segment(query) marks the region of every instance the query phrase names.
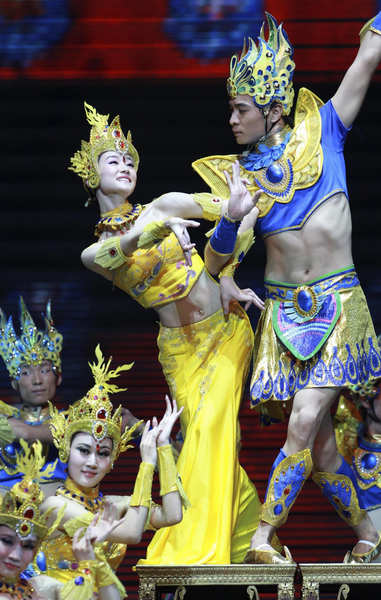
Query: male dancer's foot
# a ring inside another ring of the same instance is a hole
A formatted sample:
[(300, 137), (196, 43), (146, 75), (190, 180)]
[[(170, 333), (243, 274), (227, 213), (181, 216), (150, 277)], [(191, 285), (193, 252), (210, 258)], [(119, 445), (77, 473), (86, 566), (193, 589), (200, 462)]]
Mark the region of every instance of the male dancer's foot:
[(276, 530), (273, 526), (263, 521), (261, 521), (251, 541), (250, 549), (247, 553), (244, 562), (251, 564), (278, 564), (285, 563), (294, 564), (291, 554), (287, 547), (283, 545), (283, 554), (271, 546), (270, 540), (272, 540)]

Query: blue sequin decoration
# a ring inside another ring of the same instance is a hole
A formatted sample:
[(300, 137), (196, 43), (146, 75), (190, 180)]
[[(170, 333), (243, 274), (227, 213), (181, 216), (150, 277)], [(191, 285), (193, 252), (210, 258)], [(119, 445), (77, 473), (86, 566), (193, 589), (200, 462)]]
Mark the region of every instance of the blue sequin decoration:
[(47, 568), (46, 557), (44, 553), (45, 552), (39, 551), (36, 557), (36, 563), (40, 571), (45, 572)]
[(361, 459), (361, 465), (364, 469), (368, 470), (372, 470), (377, 464), (377, 458), (374, 454), (370, 453), (366, 453)]
[(313, 304), (312, 299), (311, 293), (306, 290), (300, 290), (297, 296), (297, 302), (300, 308), (305, 312), (309, 312), (311, 309)]
[(279, 183), (283, 180), (284, 174), (283, 169), (276, 163), (272, 165), (266, 170), (266, 176), (268, 180), (272, 183)]

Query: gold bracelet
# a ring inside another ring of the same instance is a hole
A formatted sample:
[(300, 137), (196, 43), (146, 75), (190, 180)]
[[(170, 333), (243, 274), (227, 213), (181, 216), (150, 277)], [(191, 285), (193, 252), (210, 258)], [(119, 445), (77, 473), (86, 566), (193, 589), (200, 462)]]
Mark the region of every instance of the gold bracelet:
[(185, 508), (189, 508), (190, 504), (189, 500), (182, 485), (181, 479), (176, 466), (174, 459), (171, 445), (166, 445), (164, 446), (159, 446), (157, 450), (158, 454), (158, 461), (160, 484), (160, 495), (162, 496), (175, 491), (179, 493), (181, 498), (182, 503)]
[(138, 248), (147, 248), (151, 246), (156, 242), (163, 239), (171, 233), (171, 230), (165, 225), (163, 221), (156, 221), (158, 222), (153, 222), (146, 225), (143, 230), (139, 237), (137, 245)]
[(151, 496), (152, 482), (154, 470), (154, 465), (150, 463), (141, 462), (138, 473), (135, 483), (134, 490), (130, 500), (129, 506), (143, 506), (149, 508), (150, 506)]

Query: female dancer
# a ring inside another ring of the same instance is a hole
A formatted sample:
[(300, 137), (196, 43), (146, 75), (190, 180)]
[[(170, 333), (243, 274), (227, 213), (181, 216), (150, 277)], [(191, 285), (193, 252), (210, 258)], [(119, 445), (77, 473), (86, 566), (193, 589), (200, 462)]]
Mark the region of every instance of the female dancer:
[[(53, 524), (49, 514), (40, 512), (39, 506), (44, 496), (39, 483), (40, 470), (46, 465), (42, 453), (42, 445), (38, 440), (30, 448), (25, 441), (20, 440), (24, 453), (16, 458), (18, 468), (23, 474), (22, 480), (14, 485), (0, 500), (0, 600), (65, 600), (68, 589), (62, 588), (58, 581), (50, 580), (38, 589), (21, 575), (33, 559), (42, 540), (52, 533), (62, 517), (62, 511), (56, 517)], [(86, 596), (80, 593), (80, 585), (71, 584), (79, 590), (79, 595), (75, 596), (78, 600), (91, 600), (95, 589), (93, 577), (85, 571), (96, 571), (92, 544), (94, 540), (91, 525), (80, 539), (79, 532), (73, 541), (73, 553), (78, 561), (78, 571), (84, 575), (81, 579), (85, 580)], [(99, 588), (99, 600), (119, 600), (120, 596), (115, 585), (108, 585)], [(116, 526), (116, 523), (110, 523), (109, 530)], [(54, 467), (47, 467), (51, 472)]]
[[(191, 505), (180, 524), (156, 533), (148, 549), (146, 564), (224, 564), (243, 561), (245, 546), (256, 526), (251, 520), (254, 514), (258, 522), (260, 505), (256, 491), (238, 461), (239, 431), (237, 418), (253, 345), (253, 335), (246, 313), (239, 307), (225, 320), (221, 307), (219, 287), (206, 271), (202, 260), (190, 242), (186, 227), (199, 225), (188, 218), (218, 219), (229, 208), (235, 199), (245, 197), (248, 215), (247, 232), (242, 237), (238, 254), (240, 258), (252, 243), (252, 228), (256, 209), (252, 210), (259, 194), (253, 199), (239, 180), (239, 166), (230, 185), (231, 198), (229, 203), (209, 194), (168, 193), (145, 206), (130, 204), (128, 200), (135, 187), (139, 156), (132, 143), (130, 131), (125, 138), (117, 116), (108, 126), (108, 116), (100, 115), (85, 102), (87, 121), (92, 125), (89, 142), (82, 142), (82, 147), (72, 159), (72, 169), (81, 176), (90, 196), (98, 201), (101, 217), (96, 227), (98, 242), (83, 250), (82, 259), (85, 266), (113, 282), (146, 308), (155, 308), (160, 319), (159, 358), (172, 395), (183, 409), (181, 425), (185, 440), (177, 466)], [(263, 306), (252, 290), (245, 290), (241, 299)]]
[[(140, 446), (142, 460), (132, 496), (103, 497), (98, 486), (121, 452), (127, 449), (134, 427), (122, 433), (121, 405), (114, 413), (108, 394), (123, 390), (108, 382), (110, 378), (117, 377), (121, 371), (129, 369), (133, 365), (124, 365), (112, 371), (109, 370), (111, 359), (105, 364), (99, 345), (96, 350), (97, 363), (90, 365), (96, 383), (81, 400), (70, 406), (65, 414), (50, 405), (52, 435), (61, 460), (67, 463), (68, 476), (63, 487), (43, 502), (40, 510), (58, 515), (62, 510), (63, 514), (59, 527), (49, 539), (45, 539), (35, 562), (38, 573), (68, 584), (72, 594), (68, 593), (67, 598), (74, 598), (77, 590), (75, 580), (84, 576), (79, 573), (73, 582), (73, 574), (79, 569), (72, 550), (72, 538), (78, 530), (92, 524), (91, 537), (97, 541), (95, 552), (97, 571), (96, 575), (97, 587), (116, 585), (121, 598), (125, 597), (125, 590), (114, 573), (124, 556), (127, 544), (138, 543), (146, 525), (156, 529), (169, 526), (180, 521), (182, 517), (181, 499), (178, 489), (182, 490), (178, 477), (169, 442), (171, 430), (181, 411), (177, 411), (175, 400), (172, 405), (167, 397), (167, 409), (160, 423), (154, 418), (152, 430), (149, 421), (145, 425)], [(158, 460), (163, 505), (151, 505), (152, 476)], [(100, 512), (98, 519), (94, 524), (94, 514)], [(32, 579), (39, 586), (39, 577)], [(117, 526), (112, 525), (117, 517)]]

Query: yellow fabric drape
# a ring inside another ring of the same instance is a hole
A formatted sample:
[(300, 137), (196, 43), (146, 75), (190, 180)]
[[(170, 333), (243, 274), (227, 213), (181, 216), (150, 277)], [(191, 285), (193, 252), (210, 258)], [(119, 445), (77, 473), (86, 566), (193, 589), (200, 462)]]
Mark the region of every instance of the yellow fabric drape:
[(238, 462), (239, 428), (237, 419), (244, 384), (248, 371), (253, 347), (253, 334), (246, 313), (237, 309), (239, 314), (231, 314), (226, 322), (221, 310), (201, 322), (181, 327), (171, 328), (161, 327), (158, 342), (160, 352), (159, 357), (172, 395), (184, 409), (181, 418), (181, 426), (185, 441), (177, 463), (177, 468), (191, 505), (184, 513), (182, 522), (174, 526), (161, 529), (155, 534), (147, 550), (147, 557), (138, 564), (225, 564), (242, 561), (260, 517), (260, 502), (255, 488)]

